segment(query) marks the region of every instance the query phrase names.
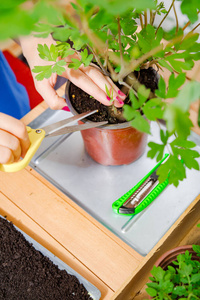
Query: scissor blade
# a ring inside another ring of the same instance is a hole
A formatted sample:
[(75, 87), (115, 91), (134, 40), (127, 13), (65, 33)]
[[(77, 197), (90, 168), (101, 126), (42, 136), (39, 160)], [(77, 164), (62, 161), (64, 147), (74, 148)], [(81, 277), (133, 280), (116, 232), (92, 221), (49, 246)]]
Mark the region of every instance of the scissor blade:
[(91, 115), (97, 112), (98, 112), (98, 110), (95, 110), (91, 111), (85, 112), (81, 114), (79, 114), (77, 115), (60, 121), (46, 126), (42, 128), (46, 133), (46, 135), (47, 137), (50, 133), (58, 128), (62, 127), (64, 125), (71, 123), (75, 121), (78, 121)]
[(65, 134), (88, 129), (101, 126), (109, 123), (106, 121), (102, 121), (104, 122), (97, 122), (84, 124), (78, 125), (68, 126), (55, 131), (49, 134), (46, 134), (46, 137), (51, 137)]

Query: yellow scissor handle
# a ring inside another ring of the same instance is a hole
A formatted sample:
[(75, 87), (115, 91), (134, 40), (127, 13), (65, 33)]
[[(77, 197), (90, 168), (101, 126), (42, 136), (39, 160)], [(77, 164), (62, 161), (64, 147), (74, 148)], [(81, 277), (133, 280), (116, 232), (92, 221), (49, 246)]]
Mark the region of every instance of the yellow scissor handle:
[(30, 141), (31, 144), (24, 158), (18, 162), (16, 162), (8, 164), (0, 164), (0, 171), (9, 172), (16, 172), (26, 167), (29, 163), (36, 152), (45, 136), (45, 131), (41, 129), (32, 129), (31, 127), (27, 126), (27, 129)]

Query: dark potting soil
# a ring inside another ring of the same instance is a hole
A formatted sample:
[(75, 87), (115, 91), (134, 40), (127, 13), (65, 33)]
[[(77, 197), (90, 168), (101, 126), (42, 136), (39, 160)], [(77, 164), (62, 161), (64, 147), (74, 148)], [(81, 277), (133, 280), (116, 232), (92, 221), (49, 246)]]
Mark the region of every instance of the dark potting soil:
[(20, 232), (16, 230), (13, 224), (4, 219), (0, 218), (0, 300), (81, 300), (92, 299), (83, 285), (79, 283), (78, 279), (74, 276), (69, 274), (64, 270), (61, 270), (45, 256), (34, 248), (24, 237)]
[[(115, 124), (119, 123), (119, 120), (109, 113), (109, 107), (102, 104), (98, 101), (73, 84), (71, 82), (69, 92), (71, 103), (74, 108), (78, 113), (82, 113), (88, 111), (98, 109), (98, 113), (96, 113), (86, 118), (94, 122), (109, 121), (107, 122), (111, 124)], [(155, 69), (151, 67), (147, 69), (142, 69), (139, 71), (135, 71), (135, 75), (138, 80), (141, 84), (143, 84), (153, 92), (158, 88), (158, 74)], [(129, 101), (128, 96), (125, 101), (126, 104), (130, 104)], [(119, 111), (122, 112), (122, 110), (120, 107)]]

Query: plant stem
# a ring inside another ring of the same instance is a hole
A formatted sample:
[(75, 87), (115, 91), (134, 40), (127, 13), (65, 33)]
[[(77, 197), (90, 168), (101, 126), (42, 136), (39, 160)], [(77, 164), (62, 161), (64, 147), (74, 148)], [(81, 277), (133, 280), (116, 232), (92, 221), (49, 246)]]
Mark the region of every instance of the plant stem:
[[(87, 20), (83, 14), (82, 19), (82, 24), (81, 22), (82, 29), (88, 37), (89, 38), (91, 42), (101, 55), (101, 56), (105, 58), (104, 51), (105, 53), (105, 42), (104, 44), (93, 31), (92, 32), (88, 26), (88, 24)], [(111, 51), (107, 51), (107, 53), (113, 63), (119, 65), (120, 63), (120, 58), (114, 53), (116, 52)]]
[(127, 76), (129, 73), (133, 71), (139, 66), (146, 60), (150, 57), (157, 53), (163, 49), (163, 45), (162, 44), (160, 45), (146, 53), (142, 56), (136, 60), (135, 59), (130, 62), (127, 64), (126, 69), (122, 74), (121, 70), (120, 73), (118, 75), (119, 78), (123, 78)]
[(192, 32), (197, 29), (200, 25), (200, 23), (199, 23), (190, 31)]
[(120, 18), (117, 19), (118, 25), (118, 39), (120, 54), (121, 68), (122, 70), (123, 68), (123, 61), (124, 63), (123, 58), (122, 48), (121, 39), (121, 29), (120, 22)]
[(147, 19), (147, 11), (145, 11), (144, 14), (145, 27), (146, 27), (148, 22)]
[(117, 74), (114, 70), (110, 62), (108, 60), (108, 67), (110, 74), (110, 76), (113, 80), (114, 81), (116, 82), (118, 79)]
[(176, 22), (176, 35), (178, 33), (179, 27), (178, 19), (176, 10), (175, 5), (173, 2), (173, 8), (175, 16)]
[(160, 28), (162, 24), (169, 14), (169, 13), (171, 10), (175, 1), (176, 0), (173, 0), (170, 7), (164, 17), (161, 21), (156, 30), (155, 34), (157, 34), (158, 29)]
[[(107, 71), (108, 61), (108, 38), (106, 41), (106, 48), (105, 55), (104, 66), (106, 69)], [(107, 34), (108, 37), (110, 33), (110, 29), (108, 29)]]
[(93, 54), (96, 60), (102, 71), (104, 75), (108, 76), (109, 75), (107, 71), (102, 64), (99, 57), (94, 50), (94, 49), (91, 48), (89, 44), (88, 46), (89, 48)]
[(152, 25), (153, 26), (155, 18), (156, 13), (151, 10), (150, 11), (150, 25)]
[(142, 16), (142, 14), (139, 14), (140, 22), (141, 27), (143, 30), (144, 26)]

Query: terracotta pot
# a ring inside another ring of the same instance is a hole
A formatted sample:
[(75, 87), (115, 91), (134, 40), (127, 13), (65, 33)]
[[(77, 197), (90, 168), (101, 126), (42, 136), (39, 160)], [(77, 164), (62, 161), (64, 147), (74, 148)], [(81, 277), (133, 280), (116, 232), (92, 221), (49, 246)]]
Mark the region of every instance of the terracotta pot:
[[(86, 150), (93, 160), (103, 165), (118, 165), (129, 164), (136, 160), (144, 153), (147, 143), (147, 134), (138, 131), (130, 126), (128, 122), (112, 125), (106, 125), (96, 128), (89, 129), (81, 131), (82, 136)], [(72, 106), (70, 100), (69, 94), (69, 90), (70, 82), (68, 81), (65, 94), (67, 104), (71, 112), (75, 115), (77, 114), (76, 110)], [(87, 120), (86, 122), (92, 122)]]
[(170, 250), (164, 253), (155, 263), (156, 266), (159, 266), (163, 268), (163, 269), (167, 269), (167, 266), (171, 264), (172, 262), (172, 261), (176, 260), (177, 255), (182, 254), (184, 254), (187, 249), (191, 254), (192, 252), (192, 258), (195, 260), (199, 260), (199, 258), (196, 253), (192, 248), (192, 245), (183, 245), (185, 246), (180, 246)]

